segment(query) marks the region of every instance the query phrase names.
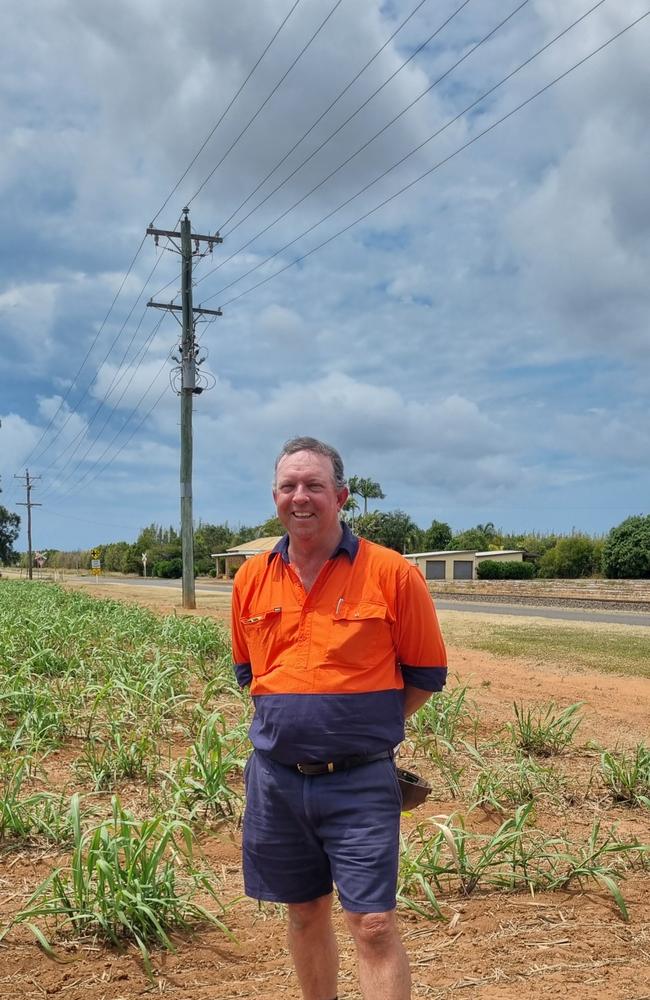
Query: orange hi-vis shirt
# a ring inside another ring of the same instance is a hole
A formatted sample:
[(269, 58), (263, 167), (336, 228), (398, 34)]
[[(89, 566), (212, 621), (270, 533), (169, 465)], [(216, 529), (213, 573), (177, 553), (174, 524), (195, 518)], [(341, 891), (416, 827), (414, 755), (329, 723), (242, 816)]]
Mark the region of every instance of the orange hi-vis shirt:
[(404, 738), (403, 688), (405, 684), (432, 691), (441, 690), (446, 680), (446, 654), (431, 596), (420, 571), (395, 552), (354, 536), (344, 524), (342, 542), (322, 570), (308, 593), (288, 561), (288, 536), (270, 553), (253, 557), (241, 566), (235, 578), (232, 606), (233, 660), (240, 685), (250, 684), (256, 712), (249, 734), (255, 748), (286, 764), (376, 752), (394, 747)]

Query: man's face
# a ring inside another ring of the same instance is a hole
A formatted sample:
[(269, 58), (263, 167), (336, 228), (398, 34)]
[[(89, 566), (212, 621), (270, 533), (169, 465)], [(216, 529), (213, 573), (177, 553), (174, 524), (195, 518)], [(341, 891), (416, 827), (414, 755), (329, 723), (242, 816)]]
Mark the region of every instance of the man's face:
[(309, 451), (300, 451), (293, 454), (283, 456), (278, 464), (276, 475), (276, 483), (273, 493), (278, 516), (288, 533), (296, 538), (311, 539), (325, 538), (338, 532), (339, 513), (349, 494), (347, 488), (336, 489), (332, 462), (328, 457)]

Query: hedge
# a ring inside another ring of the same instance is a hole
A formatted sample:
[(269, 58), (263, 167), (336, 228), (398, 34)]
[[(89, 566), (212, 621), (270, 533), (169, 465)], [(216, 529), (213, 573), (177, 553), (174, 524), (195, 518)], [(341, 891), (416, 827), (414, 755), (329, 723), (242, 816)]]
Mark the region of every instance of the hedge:
[(480, 561), (477, 566), (477, 575), (478, 579), (532, 579), (535, 575), (535, 566), (532, 562), (491, 560), (489, 559)]

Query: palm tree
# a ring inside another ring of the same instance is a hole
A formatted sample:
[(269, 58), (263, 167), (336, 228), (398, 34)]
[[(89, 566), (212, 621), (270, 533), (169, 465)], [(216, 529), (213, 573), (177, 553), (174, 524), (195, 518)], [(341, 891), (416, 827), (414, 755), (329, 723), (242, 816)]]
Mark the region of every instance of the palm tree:
[(352, 528), (354, 528), (355, 522), (355, 512), (359, 511), (359, 504), (351, 493), (343, 506), (342, 510), (344, 517), (349, 514), (351, 522)]
[(367, 515), (368, 499), (385, 499), (385, 495), (382, 490), (380, 484), (372, 479), (355, 476), (351, 476), (348, 480), (348, 487), (351, 497), (358, 496), (363, 498), (364, 502), (364, 515)]

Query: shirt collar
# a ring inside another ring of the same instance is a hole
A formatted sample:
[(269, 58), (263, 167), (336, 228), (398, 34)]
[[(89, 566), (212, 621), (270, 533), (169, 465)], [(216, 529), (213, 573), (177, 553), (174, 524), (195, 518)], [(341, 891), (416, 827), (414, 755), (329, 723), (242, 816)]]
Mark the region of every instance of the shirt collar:
[[(342, 532), (342, 536), (340, 542), (330, 557), (332, 559), (343, 553), (347, 555), (352, 563), (357, 555), (359, 544), (359, 539), (352, 532), (345, 522), (341, 522)], [(289, 563), (289, 535), (285, 534), (280, 540), (269, 554), (268, 558), (269, 562), (279, 554), (285, 563)]]

